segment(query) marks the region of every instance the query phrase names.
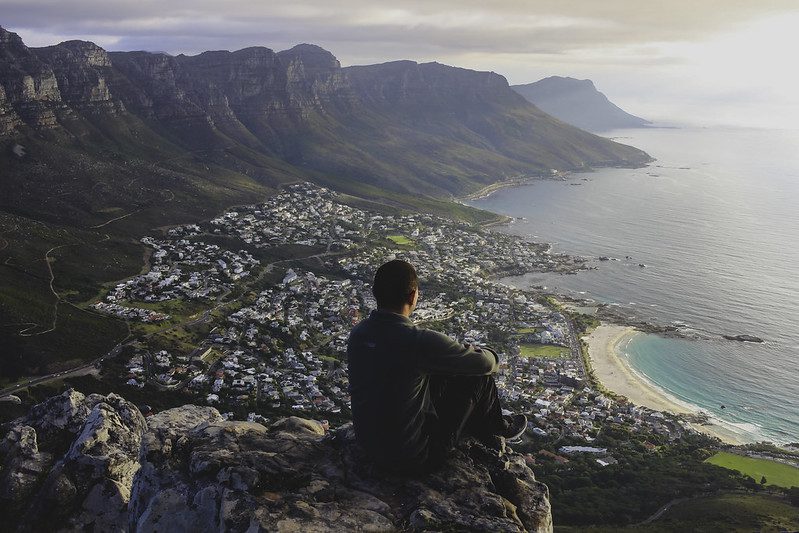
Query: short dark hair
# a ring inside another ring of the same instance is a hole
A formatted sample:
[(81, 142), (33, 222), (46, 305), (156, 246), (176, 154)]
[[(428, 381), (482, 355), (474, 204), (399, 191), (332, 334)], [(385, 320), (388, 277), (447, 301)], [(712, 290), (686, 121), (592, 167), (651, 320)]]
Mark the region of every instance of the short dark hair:
[(407, 301), (409, 295), (418, 288), (418, 278), (414, 267), (406, 261), (396, 259), (386, 263), (379, 267), (375, 275), (372, 291), (377, 301), (378, 307), (399, 308)]

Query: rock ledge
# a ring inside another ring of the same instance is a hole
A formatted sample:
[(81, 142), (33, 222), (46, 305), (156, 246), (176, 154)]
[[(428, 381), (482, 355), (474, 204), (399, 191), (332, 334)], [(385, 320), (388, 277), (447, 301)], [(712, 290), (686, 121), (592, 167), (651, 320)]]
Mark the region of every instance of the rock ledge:
[(282, 532), (371, 531), (553, 531), (547, 487), (537, 481), (522, 457), (509, 449), (499, 452), (470, 439), (462, 443), (440, 471), (416, 478), (382, 473), (369, 464), (355, 443), (351, 424), (326, 432), (319, 422), (293, 417), (282, 419), (268, 427), (255, 423), (225, 421), (214, 408), (185, 405), (144, 419), (135, 407), (118, 396), (83, 395), (71, 390), (32, 409), (29, 415), (6, 425), (0, 445), (0, 505), (20, 531), (43, 529), (69, 531), (92, 529), (106, 531), (278, 531)]

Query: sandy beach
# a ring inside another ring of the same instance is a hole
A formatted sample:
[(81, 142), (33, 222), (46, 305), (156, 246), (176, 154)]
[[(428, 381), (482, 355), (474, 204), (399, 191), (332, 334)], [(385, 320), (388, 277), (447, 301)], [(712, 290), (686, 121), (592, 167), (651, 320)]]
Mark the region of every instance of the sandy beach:
[[(642, 334), (632, 327), (603, 324), (592, 331), (590, 335), (583, 337), (589, 347), (589, 356), (595, 376), (605, 388), (617, 394), (627, 397), (632, 403), (660, 411), (665, 411), (677, 414), (697, 414), (698, 410), (672, 397), (643, 378), (635, 374), (624, 357), (620, 356), (619, 350), (623, 350), (633, 337)], [(718, 438), (729, 444), (742, 444), (743, 442), (733, 429), (716, 423), (707, 424), (690, 424), (694, 429)]]

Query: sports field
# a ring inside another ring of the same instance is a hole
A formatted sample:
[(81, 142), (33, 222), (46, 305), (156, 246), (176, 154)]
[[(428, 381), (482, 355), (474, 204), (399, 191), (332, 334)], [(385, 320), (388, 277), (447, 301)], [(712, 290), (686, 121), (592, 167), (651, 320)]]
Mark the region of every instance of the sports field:
[(789, 465), (766, 459), (753, 458), (725, 452), (719, 452), (706, 460), (706, 462), (743, 473), (759, 482), (765, 476), (767, 485), (773, 485), (785, 487), (799, 486), (799, 469)]
[(524, 357), (543, 358), (548, 358), (552, 359), (566, 357), (570, 354), (570, 349), (560, 346), (524, 343), (519, 345), (520, 351), (520, 356)]
[(412, 245), (413, 241), (406, 237), (402, 235), (389, 235), (388, 238), (396, 244), (399, 245)]

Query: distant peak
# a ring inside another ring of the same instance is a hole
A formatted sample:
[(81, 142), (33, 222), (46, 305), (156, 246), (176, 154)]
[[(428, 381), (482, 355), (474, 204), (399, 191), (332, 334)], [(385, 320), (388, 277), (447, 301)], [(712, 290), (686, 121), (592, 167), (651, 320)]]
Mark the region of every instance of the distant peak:
[(234, 55), (264, 56), (270, 56), (275, 55), (275, 52), (271, 49), (267, 47), (261, 46), (252, 46), (237, 50), (231, 53)]
[(301, 61), (306, 67), (324, 69), (336, 69), (340, 68), (340, 63), (332, 53), (317, 45), (305, 43), (301, 43), (289, 49), (278, 52), (277, 56), (282, 60), (290, 62), (296, 60)]
[(626, 112), (608, 100), (606, 96), (596, 88), (592, 80), (558, 76), (551, 76), (532, 83), (511, 87), (529, 101), (545, 112), (565, 122), (586, 130), (598, 132), (617, 128), (646, 126), (649, 122)]
[(314, 44), (306, 43), (300, 43), (287, 50), (284, 50), (278, 53), (280, 54), (287, 53), (317, 53), (328, 54), (332, 55), (330, 52), (319, 46)]
[(111, 67), (111, 62), (106, 50), (91, 41), (77, 40), (67, 40), (56, 45), (40, 48), (34, 48), (33, 50), (38, 53), (41, 51), (45, 53), (66, 53), (72, 55), (73, 57), (80, 58), (88, 64), (93, 66), (106, 67)]
[(550, 76), (532, 83), (520, 85), (519, 87), (532, 86), (544, 87), (555, 86), (572, 89), (579, 88), (597, 90), (592, 80), (588, 79), (581, 79), (565, 76)]
[(7, 30), (0, 26), (0, 44), (12, 44), (20, 46), (24, 46), (23, 42), (19, 35), (13, 32)]
[(78, 40), (68, 40), (60, 43), (55, 46), (59, 46), (66, 47), (72, 49), (83, 49), (87, 48), (96, 49), (103, 49), (95, 43), (90, 41)]

